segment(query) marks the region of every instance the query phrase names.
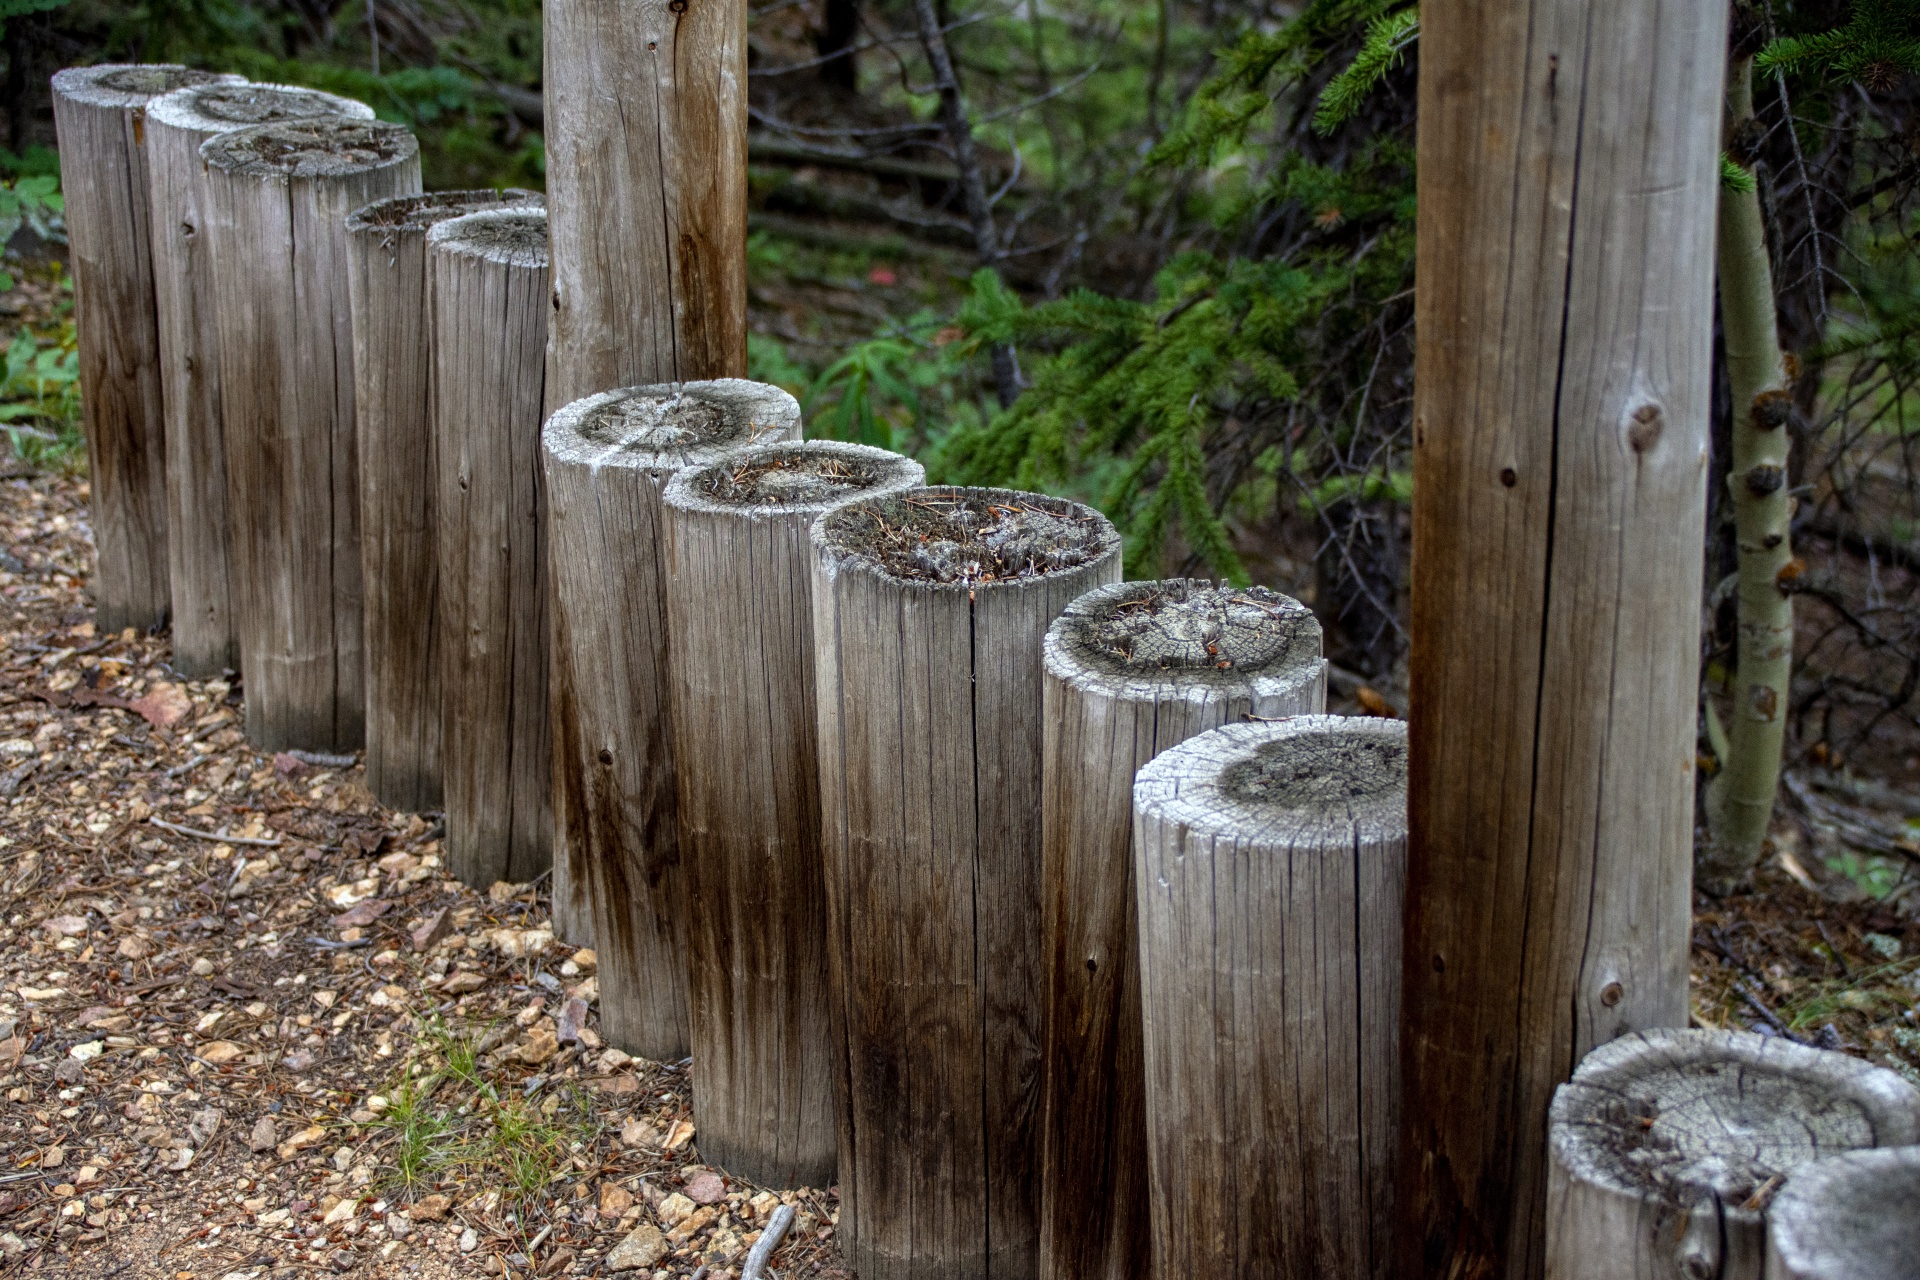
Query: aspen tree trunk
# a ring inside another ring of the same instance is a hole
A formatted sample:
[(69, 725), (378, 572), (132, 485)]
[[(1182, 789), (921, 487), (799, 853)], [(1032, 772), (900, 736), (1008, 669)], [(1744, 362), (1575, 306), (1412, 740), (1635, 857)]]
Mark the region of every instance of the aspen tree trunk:
[(1853, 1280), (1863, 1276), (1909, 1278), (1920, 1272), (1920, 1145), (1851, 1152), (1800, 1168), (1769, 1209), (1769, 1244), (1766, 1280)]

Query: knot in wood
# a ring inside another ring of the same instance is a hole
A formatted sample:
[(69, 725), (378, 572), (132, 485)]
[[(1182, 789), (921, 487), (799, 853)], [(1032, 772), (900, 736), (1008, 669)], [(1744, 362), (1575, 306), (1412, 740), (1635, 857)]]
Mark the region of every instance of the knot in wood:
[(851, 503), (822, 517), (817, 536), (831, 553), (868, 563), (887, 576), (906, 581), (967, 586), (1031, 578), (1074, 569), (1110, 553), (1119, 539), (1110, 522), (1093, 509), (1064, 499), (1000, 489), (933, 487)]
[(1321, 628), (1311, 611), (1294, 599), (1261, 587), (1235, 588), (1201, 580), (1175, 579), (1156, 582), (1135, 582), (1098, 590), (1075, 602), (1055, 625), (1063, 648), (1079, 663), (1117, 675), (1176, 673), (1234, 683), (1262, 671), (1299, 666), (1305, 672), (1318, 663), (1322, 644)]
[(222, 78), (219, 74), (171, 64), (149, 64), (114, 67), (97, 76), (96, 83), (102, 88), (129, 95), (154, 96), (185, 88), (218, 82)]
[(417, 141), (405, 127), (380, 121), (325, 117), (256, 125), (216, 135), (202, 144), (201, 155), (210, 165), (232, 173), (265, 178), (290, 177), (334, 177), (383, 168), (413, 159), (418, 153)]
[(1750, 417), (1755, 428), (1764, 431), (1776, 430), (1785, 426), (1790, 419), (1792, 405), (1789, 393), (1779, 388), (1761, 392), (1751, 403)]
[(1785, 477), (1783, 468), (1775, 464), (1763, 463), (1754, 466), (1746, 473), (1745, 482), (1748, 489), (1756, 497), (1766, 497), (1776, 492), (1783, 486)]

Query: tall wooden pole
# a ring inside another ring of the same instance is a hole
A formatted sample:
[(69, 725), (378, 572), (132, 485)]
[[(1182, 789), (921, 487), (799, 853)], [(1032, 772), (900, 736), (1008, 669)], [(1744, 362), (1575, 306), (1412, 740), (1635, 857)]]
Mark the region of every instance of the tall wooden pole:
[(1635, 1028), (1686, 1025), (1699, 596), (1706, 469), (1714, 225), (1727, 12), (1725, 0), (1446, 0), (1423, 8), (1419, 88), (1418, 375), (1415, 400), (1410, 813), (1402, 1046), (1405, 1093), (1396, 1216), (1398, 1276), (1532, 1277), (1542, 1274), (1548, 1101), (1589, 1048)]

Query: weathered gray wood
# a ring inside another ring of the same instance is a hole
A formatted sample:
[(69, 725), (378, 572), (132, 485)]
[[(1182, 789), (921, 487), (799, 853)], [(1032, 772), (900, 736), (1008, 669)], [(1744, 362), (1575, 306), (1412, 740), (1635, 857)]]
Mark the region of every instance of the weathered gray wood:
[(52, 91), (73, 280), (83, 424), (88, 446), (91, 519), (97, 564), (90, 584), (100, 629), (158, 628), (169, 614), (165, 421), (150, 229), (148, 164), (145, 143), (145, 107), (152, 98), (182, 87), (234, 79), (175, 65), (114, 65), (64, 69), (53, 76)]
[(1003, 490), (936, 487), (852, 503), (821, 516), (812, 530), (823, 835), (829, 910), (843, 1251), (864, 1280), (931, 1276), (967, 1280), (1034, 1277), (1038, 1266), (1037, 1139), (1040, 1093), (1040, 857), (1042, 644), (1047, 628), (1077, 596), (1120, 577), (1119, 539), (1103, 516), (1073, 502)]
[(474, 213), (440, 222), (427, 231), (433, 385), (430, 399), (436, 485), (438, 627), (442, 632), (442, 759), (450, 871), (471, 886), (530, 882), (551, 862), (551, 726), (548, 700), (549, 632), (545, 496), (540, 451), (550, 275), (545, 210), (523, 207)]
[(1851, 1152), (1800, 1167), (1770, 1206), (1767, 1280), (1920, 1280), (1920, 1145)]
[(925, 469), (898, 454), (848, 443), (811, 442), (752, 447), (673, 476), (663, 493), (667, 538), (666, 599), (674, 770), (687, 901), (689, 1015), (693, 1062), (693, 1104), (702, 1158), (765, 1187), (832, 1186), (836, 1156), (826, 945), (827, 925), (820, 833), (810, 531), (814, 519), (835, 504), (920, 486)]
[(1134, 789), (1135, 844), (1147, 1118), (1155, 1269), (1160, 1276), (1388, 1277), (1397, 1094), (1401, 916), (1406, 848), (1406, 725), (1392, 720), (1300, 715), (1280, 722), (1227, 724), (1166, 751), (1141, 769)]
[(1324, 711), (1326, 678), (1320, 626), (1309, 609), (1287, 597), (1259, 588), (1239, 589), (1197, 580), (1177, 579), (1103, 587), (1075, 600), (1047, 632), (1044, 654), (1042, 837), (1043, 1081), (1040, 1182), (1040, 1275), (1047, 1280), (1130, 1280), (1150, 1275), (1145, 1126), (1132, 839), (1133, 783), (1138, 769), (1161, 752), (1202, 732), (1250, 717), (1268, 719)]
[(427, 276), (427, 232), (437, 223), (485, 209), (540, 206), (540, 196), (518, 189), (444, 192), (393, 197), (356, 210), (347, 221), (361, 498), (363, 592), (367, 658), (365, 782), (376, 799), (390, 808), (416, 812), (441, 808), (441, 660), (438, 647), (435, 495), (438, 482), (433, 443), (430, 388), (433, 351)]
[(1809, 1163), (1840, 1152), (1920, 1141), (1920, 1093), (1894, 1073), (1856, 1058), (1744, 1032), (1653, 1030), (1627, 1034), (1591, 1052), (1554, 1096), (1550, 1112), (1546, 1274), (1563, 1280), (1762, 1280), (1770, 1203), (1783, 1184), (1793, 1186)]
[(241, 665), (234, 613), (225, 449), (211, 273), (203, 223), (205, 168), (198, 148), (208, 137), (237, 128), (292, 119), (332, 117), (372, 119), (371, 107), (313, 89), (234, 82), (179, 89), (152, 100), (147, 106), (146, 145), (150, 182), (151, 235), (164, 406), (172, 650), (171, 665), (183, 675), (208, 676)]
[(669, 723), (662, 489), (675, 470), (703, 465), (747, 444), (795, 439), (801, 423), (798, 404), (780, 389), (736, 379), (630, 388), (594, 395), (565, 406), (548, 421), (542, 437), (548, 490), (553, 632), (552, 668), (554, 852), (553, 894), (557, 921), (564, 903), (573, 920), (584, 920), (599, 957), (601, 1033), (620, 1048), (660, 1062), (684, 1057), (690, 1046), (685, 981), (686, 933)]
[(747, 11), (743, 4), (653, 0), (548, 0), (543, 6), (547, 140), (546, 177), (553, 211), (554, 299), (551, 340), (552, 408), (613, 387), (741, 376), (746, 371)]
[(1404, 1083), (1408, 1096), (1396, 1215), (1399, 1275), (1520, 1280), (1542, 1273), (1546, 1176), (1545, 1118), (1552, 1092), (1588, 1049), (1631, 1029), (1686, 1024), (1701, 558), (1706, 482), (1717, 162), (1727, 24), (1726, 0), (1462, 0), (1422, 10), (1418, 118), (1419, 221), (1411, 607), (1411, 770)]

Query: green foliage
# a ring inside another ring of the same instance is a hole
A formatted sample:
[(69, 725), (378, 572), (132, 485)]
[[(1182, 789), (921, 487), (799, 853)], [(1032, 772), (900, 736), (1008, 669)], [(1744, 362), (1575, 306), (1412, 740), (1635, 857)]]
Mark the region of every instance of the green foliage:
[[(64, 208), (57, 175), (42, 174), (0, 181), (0, 246), (7, 244), (23, 225), (30, 227), (42, 240), (64, 244), (65, 237), (61, 218)], [(16, 284), (11, 273), (0, 268), (0, 292), (10, 291)]]
[(82, 433), (77, 344), (70, 312), (43, 334), (22, 327), (6, 349), (4, 382), (0, 382), (0, 431), (4, 431), (15, 457), (30, 467), (69, 470), (84, 467), (85, 439)]
[(1724, 189), (1730, 192), (1742, 194), (1751, 194), (1757, 190), (1756, 180), (1752, 171), (1742, 166), (1723, 151), (1719, 158), (1721, 183)]
[[(868, 444), (909, 453), (924, 452), (951, 431), (985, 419), (970, 365), (979, 344), (955, 342), (960, 333), (924, 312), (870, 340), (856, 344), (846, 354), (823, 369), (801, 397), (810, 435)], [(994, 272), (982, 271), (1003, 291)]]
[(1356, 114), (1367, 97), (1403, 59), (1405, 51), (1419, 36), (1419, 16), (1417, 7), (1410, 7), (1392, 14), (1375, 18), (1369, 25), (1361, 49), (1346, 69), (1332, 79), (1322, 91), (1313, 121), (1316, 131), (1328, 135)]
[(1755, 58), (1758, 68), (1860, 81), (1870, 89), (1887, 90), (1902, 76), (1920, 71), (1920, 0), (1855, 0), (1848, 23), (1835, 29), (1773, 39)]

